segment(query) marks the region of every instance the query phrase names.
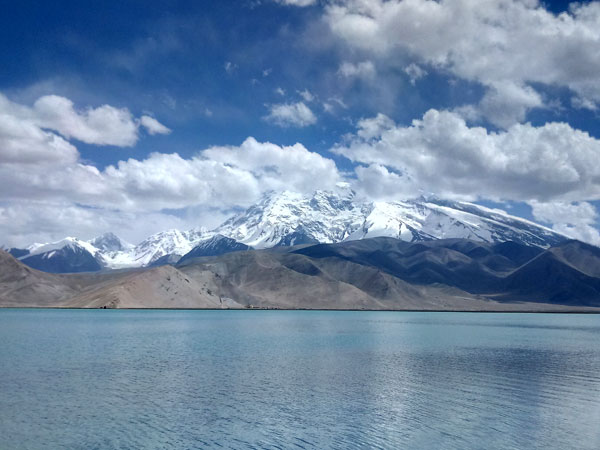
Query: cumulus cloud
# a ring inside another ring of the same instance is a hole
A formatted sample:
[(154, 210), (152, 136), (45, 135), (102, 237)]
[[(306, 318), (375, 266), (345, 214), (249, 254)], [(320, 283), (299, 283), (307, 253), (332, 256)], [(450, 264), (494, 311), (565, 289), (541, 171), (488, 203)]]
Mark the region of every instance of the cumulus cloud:
[[(448, 72), (463, 79), (480, 83), (492, 90), (482, 106), (482, 113), (490, 116), (495, 123), (506, 127), (513, 123), (524, 119), (524, 110), (540, 105), (539, 95), (534, 94), (532, 83), (567, 87), (573, 91), (582, 104), (597, 105), (600, 101), (600, 5), (596, 2), (571, 4), (569, 11), (556, 15), (549, 11), (538, 0), (465, 0), (461, 1), (407, 0), (347, 0), (333, 2), (326, 7), (324, 19), (333, 33), (355, 51), (378, 58), (379, 64), (395, 64), (398, 59), (409, 58)], [(502, 104), (500, 97), (508, 89), (512, 96)]]
[(268, 190), (282, 190), (287, 189), (299, 192), (311, 192), (317, 188), (326, 189), (334, 189), (337, 182), (342, 181), (335, 164), (332, 160), (310, 151), (301, 144), (283, 147), (269, 143), (261, 143), (252, 138), (248, 138), (238, 147), (213, 147), (202, 152), (202, 156), (212, 161), (218, 162), (228, 167), (232, 167), (252, 173), (263, 191)]
[(35, 153), (41, 158), (47, 143), (54, 148), (56, 154), (69, 154), (71, 159), (76, 155), (76, 150), (66, 140), (73, 139), (89, 144), (127, 147), (135, 145), (139, 138), (139, 127), (143, 126), (152, 134), (169, 132), (170, 130), (155, 119), (145, 115), (137, 121), (127, 108), (117, 108), (106, 104), (96, 108), (76, 109), (72, 101), (66, 98), (54, 95), (41, 96), (31, 107), (15, 103), (0, 94), (0, 130), (3, 147), (0, 158), (16, 152), (20, 144), (24, 147), (18, 151), (20, 158), (27, 158), (27, 155)]
[(73, 138), (89, 144), (123, 146), (132, 146), (138, 141), (138, 127), (131, 113), (125, 108), (117, 108), (107, 105), (103, 105), (97, 108), (91, 108), (79, 111), (75, 110), (73, 102), (66, 98), (54, 95), (40, 97), (34, 104), (32, 111), (32, 120), (41, 127), (55, 130), (67, 139)]
[[(77, 231), (81, 237), (100, 233), (108, 229), (119, 230), (125, 229), (126, 218), (131, 218), (136, 225), (135, 239), (141, 239), (149, 228), (145, 224), (141, 229), (133, 219), (145, 221), (152, 217), (155, 224), (176, 226), (179, 220), (162, 211), (166, 209), (183, 211), (213, 208), (211, 214), (194, 214), (195, 223), (190, 226), (215, 225), (214, 217), (224, 218), (225, 212), (231, 208), (250, 206), (266, 191), (287, 189), (307, 193), (317, 189), (333, 189), (342, 178), (333, 161), (309, 150), (300, 144), (284, 147), (247, 138), (240, 146), (211, 147), (190, 158), (184, 158), (177, 154), (154, 153), (144, 160), (130, 159), (101, 170), (77, 161), (63, 161), (60, 167), (43, 164), (0, 164), (0, 177), (2, 184), (0, 191), (0, 233), (3, 237), (3, 245), (27, 239), (34, 230), (42, 236), (60, 237), (62, 227), (62, 235)], [(54, 206), (61, 209), (52, 213)], [(46, 214), (52, 218), (48, 220), (43, 218)], [(183, 227), (180, 219), (178, 228)]]
[(357, 136), (360, 138), (367, 141), (374, 138), (381, 136), (383, 132), (394, 127), (396, 123), (384, 114), (379, 113), (376, 117), (361, 119), (358, 124)]
[(167, 134), (172, 133), (170, 129), (159, 122), (155, 118), (145, 115), (140, 118), (140, 124), (147, 130), (150, 135), (161, 134)]
[(0, 163), (4, 164), (17, 163), (21, 164), (56, 163), (75, 162), (79, 155), (77, 149), (63, 138), (53, 133), (43, 130), (33, 122), (11, 112), (12, 106), (4, 96), (0, 95)]
[(380, 200), (393, 200), (413, 198), (418, 196), (421, 192), (413, 182), (404, 175), (391, 171), (385, 166), (378, 164), (372, 164), (368, 166), (356, 166), (355, 171), (357, 181), (353, 184), (358, 193), (368, 198)]
[(558, 232), (579, 240), (597, 245), (600, 245), (600, 233), (596, 225), (599, 216), (596, 208), (591, 204), (587, 202), (560, 202), (544, 203), (533, 201), (529, 203), (532, 208), (532, 212), (536, 220), (552, 224), (552, 228)]
[(283, 127), (305, 127), (316, 123), (317, 119), (316, 117), (309, 107), (303, 102), (288, 104), (290, 103), (270, 105), (270, 113), (263, 118), (267, 121)]
[(71, 201), (91, 207), (114, 208), (124, 211), (143, 212), (182, 208), (199, 204), (224, 208), (248, 205), (259, 198), (262, 193), (269, 190), (291, 189), (300, 192), (307, 192), (320, 187), (326, 189), (333, 188), (341, 178), (333, 161), (309, 151), (300, 144), (288, 147), (281, 147), (273, 144), (257, 142), (254, 138), (248, 138), (238, 147), (212, 147), (201, 152), (197, 156), (187, 159), (177, 154), (153, 153), (143, 160), (129, 159), (110, 166), (101, 171), (92, 166), (79, 163), (68, 163), (52, 170), (43, 165), (31, 166), (3, 165), (0, 169), (3, 186), (0, 196), (0, 201), (40, 199)]
[(498, 127), (506, 129), (516, 122), (524, 122), (527, 113), (530, 109), (544, 106), (541, 95), (529, 86), (518, 86), (513, 83), (503, 82), (498, 82), (486, 92), (478, 105), (469, 105), (457, 108), (456, 111), (460, 112), (465, 118), (472, 120), (480, 120), (484, 117)]
[(364, 61), (357, 63), (345, 62), (341, 64), (338, 70), (338, 75), (345, 77), (350, 78), (354, 77), (362, 79), (373, 79), (376, 73), (374, 64), (370, 61)]
[(431, 109), (419, 120), (414, 120), (410, 126), (398, 126), (382, 115), (359, 122), (357, 134), (349, 137), (346, 143), (333, 148), (334, 152), (361, 164), (387, 166), (402, 175), (402, 181), (445, 195), (468, 199), (484, 198), (547, 202), (551, 200), (574, 201), (585, 199), (591, 200), (600, 198), (600, 166), (596, 163), (600, 150), (600, 141), (564, 123), (549, 123), (537, 128), (529, 124), (517, 124), (502, 132), (494, 133), (480, 127), (470, 127), (458, 113)]
[[(131, 158), (106, 167), (102, 170), (81, 160), (76, 147), (55, 131), (41, 128), (33, 108), (13, 103), (0, 95), (0, 234), (5, 245), (17, 241), (19, 236), (31, 237), (30, 233), (39, 232), (41, 236), (56, 236), (62, 225), (64, 234), (79, 230), (81, 237), (93, 229), (97, 234), (123, 222), (116, 222), (117, 216), (138, 218), (164, 224), (175, 222), (165, 210), (183, 213), (213, 208), (210, 217), (221, 217), (230, 208), (245, 207), (256, 201), (265, 191), (288, 189), (307, 193), (317, 188), (332, 189), (342, 178), (333, 161), (309, 150), (300, 144), (285, 146), (259, 142), (252, 138), (246, 139), (240, 146), (210, 147), (187, 159), (176, 153), (154, 153), (141, 160)], [(162, 125), (148, 115), (133, 122), (153, 132), (166, 132)], [(55, 117), (55, 127), (72, 136), (84, 132), (76, 127), (65, 132), (67, 126)], [(311, 117), (300, 108), (300, 118), (288, 119), (302, 123), (311, 122)], [(61, 208), (52, 217), (52, 208)], [(43, 220), (42, 213), (53, 218)], [(204, 220), (201, 215), (195, 214), (195, 219)], [(109, 223), (105, 222), (106, 217), (115, 218)]]

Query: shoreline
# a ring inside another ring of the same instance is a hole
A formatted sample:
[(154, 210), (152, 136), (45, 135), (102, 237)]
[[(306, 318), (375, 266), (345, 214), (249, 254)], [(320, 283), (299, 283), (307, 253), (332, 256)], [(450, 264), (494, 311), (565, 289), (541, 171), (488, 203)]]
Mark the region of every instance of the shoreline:
[(486, 310), (432, 309), (339, 309), (317, 308), (263, 308), (259, 307), (247, 308), (161, 308), (157, 307), (139, 308), (97, 308), (75, 307), (46, 306), (42, 307), (22, 306), (0, 306), (0, 310), (17, 310), (21, 309), (30, 310), (86, 310), (90, 311), (94, 310), (129, 311), (301, 311), (308, 312), (312, 311), (329, 312), (409, 312), (452, 313), (488, 313), (499, 314), (503, 313), (516, 314), (596, 314), (600, 315), (600, 308), (589, 307), (590, 309), (572, 310), (574, 309), (564, 310), (555, 309), (549, 310)]

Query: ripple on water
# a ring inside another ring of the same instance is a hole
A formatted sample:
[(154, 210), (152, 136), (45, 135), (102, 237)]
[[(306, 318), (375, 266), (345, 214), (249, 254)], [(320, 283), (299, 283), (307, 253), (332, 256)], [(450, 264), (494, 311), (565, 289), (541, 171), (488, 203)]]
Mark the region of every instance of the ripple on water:
[(420, 313), (225, 311), (24, 311), (0, 311), (0, 448), (168, 448), (421, 448), (472, 449), (479, 448), (600, 448), (600, 317), (575, 315)]

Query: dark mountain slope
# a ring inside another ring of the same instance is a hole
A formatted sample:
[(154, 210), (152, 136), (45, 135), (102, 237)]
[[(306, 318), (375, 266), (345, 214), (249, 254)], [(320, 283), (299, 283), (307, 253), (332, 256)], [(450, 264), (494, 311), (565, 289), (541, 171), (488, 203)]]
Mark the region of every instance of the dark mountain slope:
[(82, 248), (74, 246), (65, 246), (65, 247), (47, 252), (24, 257), (22, 260), (25, 264), (35, 269), (50, 273), (70, 273), (93, 272), (102, 270), (102, 266), (96, 258), (89, 252)]
[[(561, 256), (550, 250), (543, 253), (518, 269), (503, 280), (501, 291), (506, 298), (518, 298), (530, 301), (539, 301), (567, 305), (577, 305), (600, 306), (600, 278), (591, 276), (582, 271), (565, 261)], [(595, 260), (587, 271), (598, 271), (599, 260)]]
[(378, 269), (412, 284), (424, 285), (441, 284), (454, 287), (473, 294), (484, 295), (505, 300), (531, 301), (570, 305), (600, 305), (600, 249), (575, 241), (569, 241), (545, 251), (537, 248), (515, 243), (489, 244), (456, 239), (411, 243), (405, 243), (386, 238), (378, 238), (356, 242), (326, 245), (322, 244), (294, 251), (316, 259), (329, 258), (338, 258)]
[(232, 252), (251, 250), (249, 246), (238, 242), (233, 239), (220, 235), (216, 235), (205, 241), (203, 241), (178, 260), (179, 263), (182, 263), (193, 258), (212, 256), (216, 256)]

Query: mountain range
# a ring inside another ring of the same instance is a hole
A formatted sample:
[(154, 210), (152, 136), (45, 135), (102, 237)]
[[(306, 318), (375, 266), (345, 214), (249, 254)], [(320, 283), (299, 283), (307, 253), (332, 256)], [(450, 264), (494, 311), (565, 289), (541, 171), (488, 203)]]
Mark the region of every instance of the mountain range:
[(347, 242), (377, 237), (391, 237), (407, 243), (452, 238), (457, 238), (490, 243), (513, 242), (541, 248), (547, 248), (565, 242), (568, 238), (545, 227), (500, 211), (469, 203), (450, 201), (432, 197), (423, 197), (413, 200), (386, 202), (362, 201), (350, 190), (341, 187), (337, 192), (317, 191), (312, 195), (304, 195), (288, 191), (267, 193), (259, 202), (229, 219), (214, 229), (198, 228), (186, 231), (168, 230), (153, 235), (136, 245), (126, 243), (110, 232), (86, 241), (71, 236), (54, 243), (32, 245), (24, 249), (8, 249), (11, 254), (30, 267), (53, 273), (88, 272), (115, 269), (149, 267), (175, 263), (199, 256), (214, 256), (240, 250)]
[(141, 308), (250, 308), (497, 311), (555, 311), (600, 312), (600, 249), (577, 241), (566, 241), (546, 249), (512, 241), (489, 243), (461, 238), (408, 242), (396, 238), (379, 237), (335, 243), (234, 251), (219, 255), (190, 257), (178, 264), (134, 269), (66, 274), (44, 273), (28, 266), (0, 249), (0, 306), (21, 307)]

